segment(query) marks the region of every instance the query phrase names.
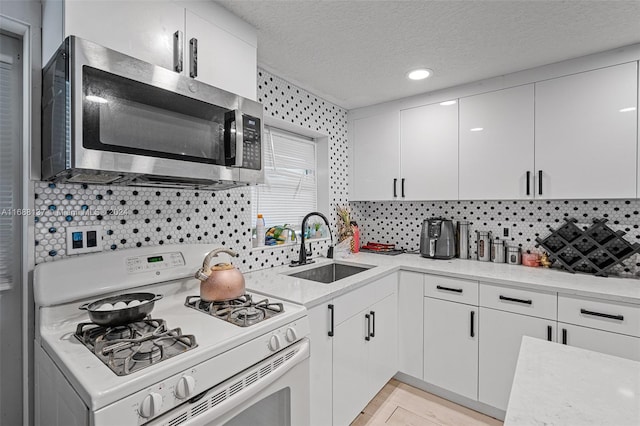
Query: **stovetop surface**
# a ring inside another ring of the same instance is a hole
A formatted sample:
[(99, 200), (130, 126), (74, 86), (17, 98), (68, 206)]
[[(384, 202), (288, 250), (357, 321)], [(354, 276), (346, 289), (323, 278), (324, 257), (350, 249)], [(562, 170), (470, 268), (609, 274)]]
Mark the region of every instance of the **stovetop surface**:
[[(118, 376), (98, 357), (75, 336), (79, 324), (90, 321), (86, 312), (77, 308), (82, 303), (96, 300), (110, 295), (99, 296), (55, 306), (40, 307), (38, 311), (38, 337), (43, 348), (54, 360), (89, 406), (98, 407), (121, 398), (135, 389), (141, 389), (239, 346), (253, 339), (306, 316), (306, 309), (302, 306), (285, 302), (269, 297), (271, 301), (282, 304), (284, 311), (261, 322), (245, 327), (241, 327), (186, 306), (185, 301), (187, 297), (199, 294), (199, 281), (189, 278), (117, 292), (119, 294), (136, 291), (156, 293), (165, 296), (157, 301), (149, 317), (164, 320), (169, 328), (180, 328), (182, 333), (195, 336), (197, 347), (123, 376)], [(255, 295), (256, 300), (265, 299), (263, 295)]]

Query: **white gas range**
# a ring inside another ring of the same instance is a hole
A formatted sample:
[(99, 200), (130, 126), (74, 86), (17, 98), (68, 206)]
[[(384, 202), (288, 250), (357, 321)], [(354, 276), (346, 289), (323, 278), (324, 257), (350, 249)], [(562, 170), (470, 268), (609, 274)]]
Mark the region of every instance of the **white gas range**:
[[(34, 296), (36, 303), (36, 343), (34, 348), (36, 369), (36, 422), (40, 424), (118, 425), (269, 424), (308, 424), (309, 362), (309, 327), (306, 308), (269, 297), (271, 315), (262, 321), (244, 327), (226, 321), (230, 315), (217, 315), (204, 306), (205, 312), (196, 309), (200, 282), (193, 277), (206, 254), (216, 247), (209, 245), (173, 245), (125, 250), (66, 259), (37, 266), (34, 275)], [(88, 312), (78, 309), (80, 305), (110, 296), (139, 292), (152, 293), (163, 297), (155, 302), (149, 319), (129, 326), (109, 328), (103, 337), (97, 325), (89, 324)], [(125, 351), (126, 360), (118, 358), (118, 351), (111, 348), (134, 344), (134, 350)], [(131, 342), (138, 337), (145, 341), (143, 347)], [(266, 297), (253, 294), (253, 302), (261, 302)], [(177, 350), (156, 350), (163, 345)], [(166, 353), (172, 355), (164, 359), (160, 356)], [(123, 363), (128, 367), (117, 370)]]

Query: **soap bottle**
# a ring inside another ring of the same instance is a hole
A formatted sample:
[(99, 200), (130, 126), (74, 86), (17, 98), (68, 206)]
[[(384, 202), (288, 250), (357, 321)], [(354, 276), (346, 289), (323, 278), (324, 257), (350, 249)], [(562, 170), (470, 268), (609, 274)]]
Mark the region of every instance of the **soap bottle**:
[(265, 224), (264, 219), (262, 214), (258, 214), (257, 217), (256, 228), (257, 246), (259, 247), (261, 246), (265, 246)]

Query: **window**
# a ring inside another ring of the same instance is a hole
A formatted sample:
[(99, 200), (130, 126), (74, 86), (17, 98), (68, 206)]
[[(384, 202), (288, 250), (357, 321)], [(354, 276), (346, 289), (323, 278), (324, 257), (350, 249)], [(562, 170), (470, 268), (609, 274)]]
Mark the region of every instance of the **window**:
[(277, 225), (289, 224), (293, 229), (299, 229), (303, 218), (308, 213), (317, 210), (317, 199), (316, 144), (312, 139), (299, 135), (276, 129), (265, 127), (264, 137), (265, 153), (265, 184), (252, 187), (252, 225), (255, 225), (258, 212), (263, 215), (266, 228)]

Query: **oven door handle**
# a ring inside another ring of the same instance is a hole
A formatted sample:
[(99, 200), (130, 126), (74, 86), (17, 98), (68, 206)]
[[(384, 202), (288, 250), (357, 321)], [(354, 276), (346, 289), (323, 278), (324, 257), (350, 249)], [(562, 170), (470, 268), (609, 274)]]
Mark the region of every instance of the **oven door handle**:
[[(305, 338), (299, 342), (279, 352), (287, 352), (295, 348), (299, 349), (295, 354), (276, 367), (272, 371), (248, 385), (243, 389), (231, 394), (231, 387), (240, 382), (245, 383), (244, 376), (251, 376), (254, 369), (260, 376), (260, 371), (273, 361), (266, 362), (279, 355), (273, 356), (242, 372), (207, 391), (205, 396), (190, 404), (186, 404), (189, 414), (192, 408), (198, 406), (206, 400), (217, 396), (226, 389), (226, 399), (214, 406), (180, 424), (184, 426), (197, 426), (210, 424), (226, 413), (242, 404), (265, 389), (284, 375), (295, 366), (309, 357), (309, 340)], [(166, 413), (148, 423), (149, 426), (164, 424), (174, 417), (179, 416), (182, 411), (173, 410)]]

